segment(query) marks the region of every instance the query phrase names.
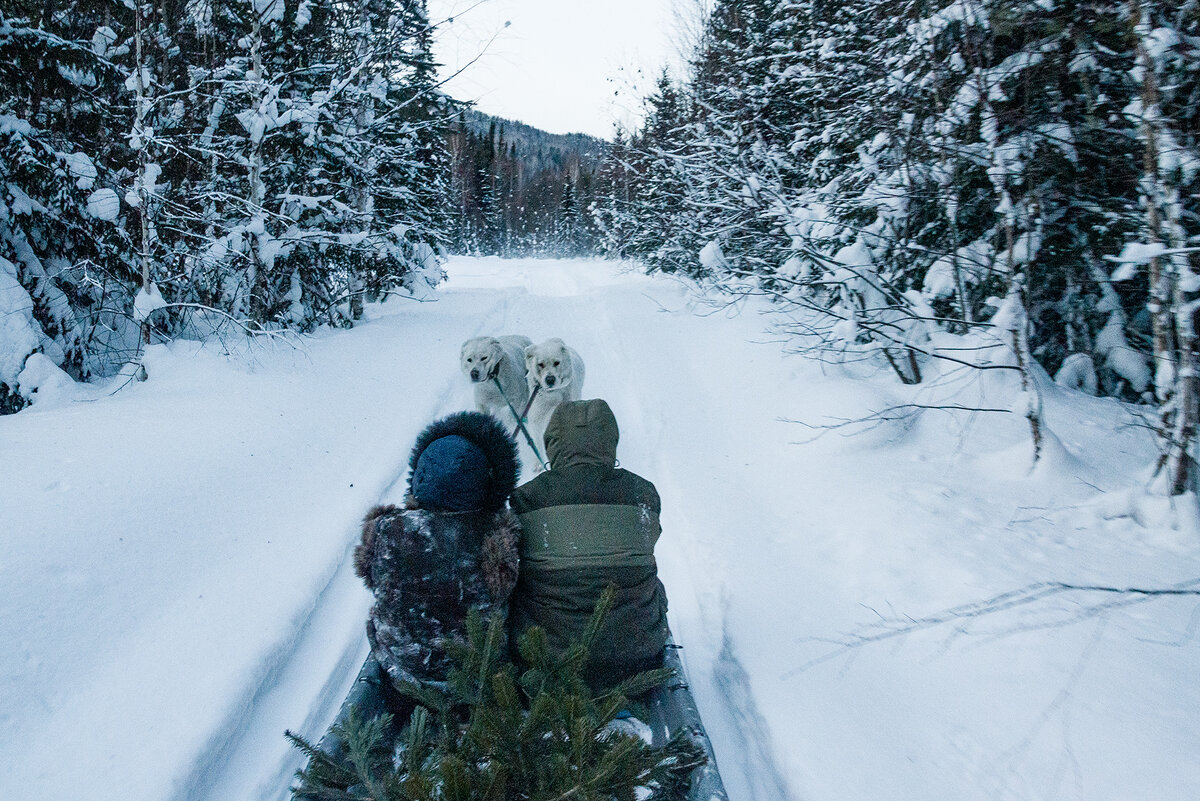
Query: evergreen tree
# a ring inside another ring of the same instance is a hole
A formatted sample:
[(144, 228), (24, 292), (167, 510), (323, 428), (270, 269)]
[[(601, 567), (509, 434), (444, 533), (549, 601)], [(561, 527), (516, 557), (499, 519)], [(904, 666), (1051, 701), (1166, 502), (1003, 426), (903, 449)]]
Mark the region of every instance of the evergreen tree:
[(599, 197), (588, 207), (597, 228), (597, 246), (600, 251), (622, 259), (630, 256), (629, 243), (633, 228), (633, 220), (629, 213), (632, 201), (632, 172), (630, 163), (631, 153), (624, 130), (617, 128), (609, 154), (601, 165), (597, 179)]
[(644, 260), (650, 268), (667, 272), (697, 272), (692, 252), (700, 238), (695, 219), (688, 211), (691, 195), (690, 188), (685, 181), (686, 146), (685, 127), (687, 110), (684, 101), (665, 70), (658, 79), (656, 91), (646, 99), (647, 115), (642, 131), (630, 140), (628, 166), (631, 201), (618, 200), (614, 205), (623, 227), (630, 232), (624, 251), (630, 256)]
[(12, 90), (0, 98), (0, 175), (6, 188), (0, 221), (0, 249), (7, 335), (0, 360), (0, 409), (11, 411), (23, 404), (18, 378), (31, 354), (39, 353), (77, 378), (109, 374), (138, 353), (138, 336), (208, 336), (231, 321), (242, 331), (349, 323), (362, 296), (438, 280), (447, 222), (447, 161), (443, 153), (443, 121), (451, 108), (436, 87), (430, 27), (423, 0), (216, 0), (198, 5), (180, 0), (140, 0), (124, 4), (3, 3), (0, 9), (0, 69)]
[(583, 637), (558, 658), (552, 655), (545, 633), (535, 627), (522, 638), (519, 651), (526, 668), (519, 676), (506, 655), (503, 619), (494, 616), (486, 627), (477, 611), (468, 620), (468, 644), (455, 652), (456, 667), (443, 690), (412, 685), (404, 689), (420, 704), (397, 739), (390, 714), (370, 721), (353, 714), (338, 733), (347, 747), (345, 760), (336, 760), (295, 735), (288, 735), (311, 759), (299, 775), (294, 797), (301, 799), (369, 798), (377, 801), (443, 799), (460, 801), (575, 798), (593, 801), (682, 798), (690, 772), (704, 762), (703, 753), (683, 731), (659, 751), (638, 737), (606, 728), (631, 699), (666, 681), (671, 671), (661, 670), (635, 675), (604, 696), (594, 696), (583, 679), (583, 666), (601, 621), (612, 605), (613, 593), (604, 595)]
[(504, 121), (464, 111), (446, 133), (447, 149), (454, 163), (450, 166), (457, 246), (465, 252), (496, 254), (504, 256), (541, 255), (584, 255), (598, 250), (597, 224), (587, 212), (598, 192), (595, 176), (605, 144), (584, 135), (550, 135), (519, 123)]
[(60, 9), (51, 4), (6, 2), (0, 6), (0, 75), (6, 89), (0, 100), (0, 275), (0, 413), (23, 407), (30, 388), (20, 389), (20, 376), (28, 358), (36, 352), (78, 380), (107, 372), (133, 344), (136, 331), (125, 317), (135, 276), (132, 243), (120, 215), (119, 185), (132, 160), (122, 138), (108, 135), (119, 128), (123, 106), (109, 101), (119, 93), (124, 77), (111, 61), (119, 55), (118, 36), (100, 11), (86, 6)]
[[(647, 100), (648, 114), (617, 161), (610, 161), (596, 215), (613, 253), (635, 256), (650, 269), (677, 269), (708, 278), (734, 292), (765, 292), (797, 317), (797, 347), (831, 359), (872, 360), (909, 384), (967, 367), (1012, 370), (1034, 399), (1023, 409), (1038, 440), (1035, 362), (1068, 384), (1160, 406), (1164, 458), (1185, 473), (1200, 416), (1191, 364), (1197, 340), (1192, 322), (1195, 197), (1195, 9), (1188, 3), (1150, 4), (1129, 0), (1052, 3), (979, 0), (808, 2), (785, 0), (718, 0), (710, 11), (686, 80), (674, 87), (664, 76)], [(943, 333), (966, 338), (967, 360), (934, 346), (933, 336)]]

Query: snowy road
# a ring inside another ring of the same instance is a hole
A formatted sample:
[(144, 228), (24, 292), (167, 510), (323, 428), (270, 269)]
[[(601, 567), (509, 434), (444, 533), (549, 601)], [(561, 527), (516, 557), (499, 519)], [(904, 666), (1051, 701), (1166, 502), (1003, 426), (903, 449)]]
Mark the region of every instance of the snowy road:
[(348, 566), (358, 518), (373, 502), (400, 498), (406, 453), (418, 430), (437, 415), (470, 405), (470, 392), (457, 373), (458, 344), (471, 335), (505, 333), (566, 339), (588, 362), (584, 397), (606, 397), (621, 423), (620, 463), (656, 482), (665, 503), (659, 559), (676, 635), (734, 801), (1047, 798), (1192, 800), (1200, 796), (1200, 687), (1194, 599), (1170, 599), (1089, 615), (1094, 598), (1076, 597), (858, 648), (800, 671), (839, 638), (892, 614), (919, 616), (1047, 579), (1158, 586), (1200, 576), (1199, 538), (1119, 478), (1150, 457), (1149, 443), (1113, 402), (1049, 393), (1046, 417), (1062, 444), (1033, 481), (1011, 458), (1024, 436), (1017, 420), (928, 416), (910, 425), (799, 444), (810, 435), (791, 420), (848, 417), (897, 402), (905, 388), (783, 355), (758, 307), (698, 305), (681, 282), (632, 274), (605, 262), (454, 259), (434, 303), (395, 301), (369, 309), (369, 325), (250, 353), (180, 343), (149, 354), (150, 381), (111, 394), (98, 390), (0, 419), (0, 454), (22, 466), (1, 490), (0, 641), (12, 644), (0, 659), (0, 799), (241, 801), (282, 798), (299, 759), (281, 736), (286, 727), (314, 736), (327, 725), (364, 652), (362, 625), (369, 599)]

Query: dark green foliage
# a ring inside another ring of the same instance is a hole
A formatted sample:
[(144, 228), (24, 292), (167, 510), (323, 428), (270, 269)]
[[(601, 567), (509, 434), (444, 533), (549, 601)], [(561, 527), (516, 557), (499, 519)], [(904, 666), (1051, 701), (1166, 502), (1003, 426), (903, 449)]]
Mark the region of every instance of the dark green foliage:
[[(130, 242), (125, 230), (88, 214), (87, 203), (90, 192), (117, 184), (130, 164), (130, 151), (123, 137), (110, 134), (123, 126), (129, 107), (119, 93), (124, 75), (90, 40), (106, 23), (120, 27), (126, 10), (85, 4), (61, 11), (52, 3), (0, 2), (0, 143), (0, 310), (6, 318), (2, 337), (13, 337), (0, 350), (21, 349), (9, 359), (40, 351), (78, 380), (106, 371), (112, 361), (100, 355), (106, 348), (119, 348), (124, 306), (132, 300)], [(21, 361), (0, 365), (0, 415), (21, 408), (25, 402), (15, 391)]]
[(295, 735), (288, 735), (309, 758), (309, 765), (298, 774), (297, 799), (372, 799), (376, 801), (567, 801), (634, 801), (639, 786), (651, 790), (655, 799), (683, 798), (690, 772), (704, 762), (703, 752), (682, 732), (661, 749), (653, 749), (638, 737), (604, 731), (622, 709), (637, 709), (636, 698), (667, 681), (671, 672), (665, 668), (631, 677), (609, 693), (593, 697), (581, 675), (592, 641), (613, 600), (611, 591), (602, 598), (582, 639), (557, 658), (551, 653), (544, 630), (533, 628), (519, 642), (521, 661), (529, 667), (519, 674), (506, 649), (503, 620), (496, 615), (486, 624), (474, 610), (468, 620), (468, 643), (453, 650), (456, 664), (444, 687), (405, 686), (399, 689), (419, 704), (398, 738), (391, 735), (391, 716), (366, 721), (352, 714), (339, 731), (347, 745), (345, 761), (338, 762)]
[(698, 212), (691, 187), (686, 183), (683, 158), (688, 135), (686, 125), (691, 112), (679, 90), (665, 72), (659, 77), (655, 91), (646, 100), (646, 118), (643, 128), (626, 142), (620, 137), (603, 168), (603, 185), (611, 194), (592, 211), (604, 235), (603, 243), (609, 255), (639, 259), (654, 271), (693, 273), (697, 271), (694, 255), (688, 248), (700, 240), (697, 228), (703, 218)]
[(580, 256), (594, 254), (599, 248), (597, 227), (587, 210), (598, 196), (597, 173), (599, 162), (607, 147), (604, 142), (583, 134), (552, 135), (518, 122), (503, 120), (469, 110), (463, 111), (445, 135), (451, 163), (451, 188), (453, 243), (458, 252), (515, 256)]
[[(601, 171), (604, 196), (595, 207), (607, 252), (639, 259), (651, 270), (688, 272), (735, 292), (764, 292), (801, 317), (798, 348), (825, 352), (923, 341), (929, 332), (980, 332), (1018, 274), (1025, 289), (1031, 354), (1052, 374), (1071, 354), (1086, 354), (1095, 365), (1100, 392), (1136, 401), (1147, 395), (1149, 269), (1126, 271), (1115, 282), (1113, 260), (1130, 242), (1173, 241), (1173, 271), (1200, 275), (1192, 249), (1200, 238), (1200, 111), (1197, 5), (1185, 2), (941, 0), (806, 2), (787, 0), (717, 0), (712, 5), (687, 76), (673, 81), (664, 76), (646, 100), (647, 116), (639, 129), (621, 138)], [(1135, 63), (1139, 39), (1153, 64), (1159, 114), (1142, 115), (1143, 73)], [(1151, 128), (1160, 145), (1158, 189), (1151, 186), (1146, 160)], [(724, 263), (711, 270), (698, 256), (711, 242), (719, 245)], [(851, 277), (836, 255), (847, 247), (848, 257), (868, 262)], [(854, 319), (850, 342), (831, 331), (837, 322)], [(1148, 196), (1157, 194), (1161, 226), (1150, 222)], [(1131, 10), (1147, 15), (1137, 33)]]
[(349, 325), (361, 312), (361, 299), (438, 281), (446, 228), (448, 170), (443, 127), (453, 105), (437, 88), (425, 0), (278, 0), (272, 4), (233, 0), (102, 3), (3, 1), (0, 11), (0, 133), (0, 310), (20, 352), (0, 366), (0, 414), (20, 406), (16, 379), (28, 354), (42, 353), (77, 379), (111, 373), (138, 354), (142, 336), (131, 305), (145, 274), (172, 306), (151, 319), (155, 336), (213, 336), (234, 320), (236, 330)]

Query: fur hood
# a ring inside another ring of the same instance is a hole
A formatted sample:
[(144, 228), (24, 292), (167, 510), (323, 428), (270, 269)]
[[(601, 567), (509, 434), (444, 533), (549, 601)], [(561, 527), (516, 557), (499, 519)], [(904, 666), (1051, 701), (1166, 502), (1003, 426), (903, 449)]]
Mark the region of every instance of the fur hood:
[(470, 411), (455, 413), (436, 421), (421, 432), (409, 456), (408, 494), (412, 494), (414, 476), (421, 456), (433, 442), (446, 437), (461, 437), (482, 451), (488, 466), (488, 479), (484, 490), (483, 511), (494, 512), (503, 509), (518, 480), (520, 468), (516, 444), (500, 421), (489, 415)]

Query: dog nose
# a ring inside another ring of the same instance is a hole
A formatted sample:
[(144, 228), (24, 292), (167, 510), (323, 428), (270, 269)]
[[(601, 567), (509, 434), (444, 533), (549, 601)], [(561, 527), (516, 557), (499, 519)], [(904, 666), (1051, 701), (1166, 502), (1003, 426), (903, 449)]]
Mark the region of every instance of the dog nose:
[(545, 377), (545, 382), (548, 387), (553, 387), (556, 382), (556, 377), (553, 375), (549, 375)]
[(470, 376), (473, 381), (479, 381), (479, 369), (472, 369), (470, 372)]

